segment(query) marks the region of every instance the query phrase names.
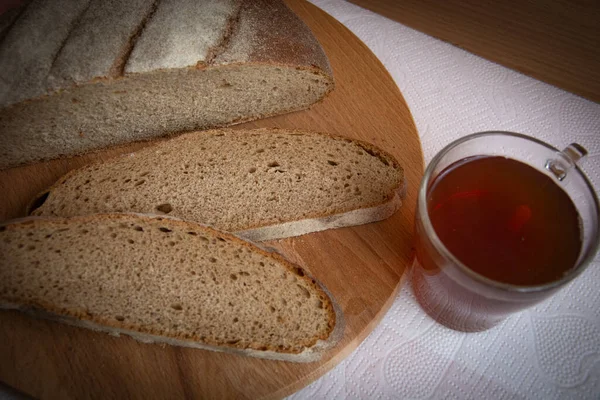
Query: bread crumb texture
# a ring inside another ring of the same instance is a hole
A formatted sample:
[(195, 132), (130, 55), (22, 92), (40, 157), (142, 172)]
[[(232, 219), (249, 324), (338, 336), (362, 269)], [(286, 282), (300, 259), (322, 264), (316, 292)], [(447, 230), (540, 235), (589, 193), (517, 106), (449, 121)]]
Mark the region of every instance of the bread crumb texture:
[(254, 130), (220, 130), (192, 133), (104, 163), (87, 166), (64, 177), (47, 193), (42, 196), (32, 214), (39, 216), (72, 216), (106, 212), (134, 212), (163, 214), (211, 225), (223, 230), (234, 231), (342, 213), (351, 210), (379, 205), (390, 201), (403, 184), (403, 170), (391, 156), (371, 145), (345, 138), (310, 132), (273, 129)]
[(240, 239), (199, 225), (162, 218), (151, 218), (129, 215), (101, 215), (69, 219), (44, 219), (0, 226), (0, 299), (3, 304), (15, 304), (42, 309), (58, 315), (87, 320), (103, 325), (182, 340), (241, 349), (270, 350), (283, 353), (298, 353), (330, 335), (335, 324), (335, 315), (331, 301), (319, 285), (300, 268), (275, 255), (267, 253)]

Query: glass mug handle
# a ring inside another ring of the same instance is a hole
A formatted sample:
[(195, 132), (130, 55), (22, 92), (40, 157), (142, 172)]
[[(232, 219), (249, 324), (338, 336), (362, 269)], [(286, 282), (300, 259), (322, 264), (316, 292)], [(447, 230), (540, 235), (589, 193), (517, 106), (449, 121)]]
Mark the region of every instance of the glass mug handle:
[(559, 181), (563, 181), (567, 176), (569, 170), (578, 165), (578, 162), (586, 157), (588, 153), (584, 147), (576, 143), (571, 143), (562, 151), (557, 154), (557, 158), (547, 160), (545, 168), (551, 172)]

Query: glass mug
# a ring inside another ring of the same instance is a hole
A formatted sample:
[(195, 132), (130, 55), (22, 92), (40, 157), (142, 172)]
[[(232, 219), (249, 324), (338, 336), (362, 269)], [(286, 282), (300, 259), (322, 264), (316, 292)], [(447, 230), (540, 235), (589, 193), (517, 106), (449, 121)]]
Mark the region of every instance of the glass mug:
[[(562, 152), (543, 142), (520, 134), (505, 132), (483, 132), (470, 135), (453, 142), (440, 151), (428, 165), (418, 193), (416, 220), (416, 257), (412, 273), (412, 283), (416, 298), (424, 310), (437, 321), (452, 329), (469, 332), (482, 331), (493, 327), (510, 315), (542, 301), (563, 287), (583, 271), (596, 254), (599, 246), (599, 203), (592, 186), (576, 163), (588, 153), (580, 145), (571, 144)], [(561, 278), (551, 282), (537, 285), (515, 285), (491, 279), (472, 270), (456, 258), (446, 247), (436, 233), (430, 219), (428, 207), (428, 194), (436, 177), (448, 167), (461, 160), (475, 156), (500, 156), (519, 161), (550, 177), (571, 199), (580, 217), (581, 247), (575, 266), (566, 272)]]

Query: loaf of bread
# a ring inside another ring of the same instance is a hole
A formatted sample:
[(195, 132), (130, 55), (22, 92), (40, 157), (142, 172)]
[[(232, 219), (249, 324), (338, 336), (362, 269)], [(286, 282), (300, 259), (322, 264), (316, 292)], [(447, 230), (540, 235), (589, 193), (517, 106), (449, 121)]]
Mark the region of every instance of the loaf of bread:
[(339, 338), (342, 326), (331, 299), (321, 286), (302, 269), (274, 253), (269, 253), (234, 236), (192, 223), (165, 218), (154, 218), (138, 215), (116, 214), (62, 219), (35, 218), (0, 226), (0, 309), (20, 309), (75, 325), (116, 334), (124, 333), (144, 342), (159, 342), (220, 351), (227, 350), (259, 357), (295, 361), (314, 361)]
[(324, 52), (306, 25), (279, 0), (35, 0), (0, 16), (0, 169), (26, 163), (82, 153), (114, 145), (150, 139), (179, 132), (227, 125), (306, 108), (323, 98), (333, 87), (332, 73)]
[(247, 239), (258, 241), (299, 235), (331, 228), (363, 224), (387, 218), (399, 208), (404, 188), (403, 170), (392, 156), (368, 143), (320, 133), (296, 130), (273, 129), (241, 130), (222, 129), (186, 134), (127, 155), (72, 171), (34, 201), (30, 207), (31, 214), (36, 216), (65, 217), (110, 212), (158, 213), (210, 225), (222, 230), (233, 232)]

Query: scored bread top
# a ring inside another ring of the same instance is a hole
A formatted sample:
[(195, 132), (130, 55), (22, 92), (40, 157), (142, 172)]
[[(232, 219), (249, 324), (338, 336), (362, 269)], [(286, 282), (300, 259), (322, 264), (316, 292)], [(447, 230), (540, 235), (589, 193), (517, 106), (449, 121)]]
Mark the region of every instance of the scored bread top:
[(280, 0), (244, 0), (237, 19), (233, 19), (229, 36), (214, 53), (213, 65), (246, 62), (252, 62), (285, 65), (310, 69), (316, 73), (332, 76), (333, 74), (329, 61), (322, 47), (302, 20)]
[(82, 154), (99, 149), (191, 131), (232, 125), (261, 118), (305, 109), (322, 100), (334, 87), (332, 72), (323, 49), (308, 27), (280, 0), (64, 0), (34, 0), (0, 16), (0, 170), (33, 162)]
[(174, 69), (210, 68), (233, 63), (262, 63), (308, 69), (332, 81), (329, 63), (323, 50), (306, 25), (280, 0), (132, 0), (128, 1), (104, 0), (51, 0), (33, 1), (29, 0), (20, 9), (0, 15), (0, 108), (81, 85), (121, 79), (132, 74), (162, 72)]
[[(233, 232), (297, 221), (332, 216), (355, 210), (371, 208), (397, 201), (404, 184), (403, 170), (394, 158), (372, 145), (355, 140), (307, 131), (275, 129), (243, 130), (224, 129), (186, 134), (131, 154), (102, 163), (89, 165), (69, 173), (62, 178), (32, 206), (31, 215), (65, 217), (103, 212), (132, 212), (165, 214), (191, 221), (195, 221)], [(377, 219), (356, 221), (363, 224)]]
[(331, 300), (318, 284), (299, 267), (274, 254), (268, 253), (236, 237), (195, 224), (171, 219), (122, 214), (118, 215), (99, 215), (66, 219), (37, 219), (0, 226), (0, 306), (17, 305), (41, 309), (57, 315), (71, 317), (109, 327), (191, 342), (230, 348), (298, 354), (330, 336), (336, 324), (336, 317)]
[(125, 73), (147, 72), (159, 69), (194, 67), (199, 63), (208, 64), (211, 60), (212, 54), (228, 34), (239, 15), (241, 5), (241, 1), (231, 0), (162, 0), (156, 3), (155, 10), (150, 16), (145, 24), (143, 32), (137, 40), (125, 68)]

